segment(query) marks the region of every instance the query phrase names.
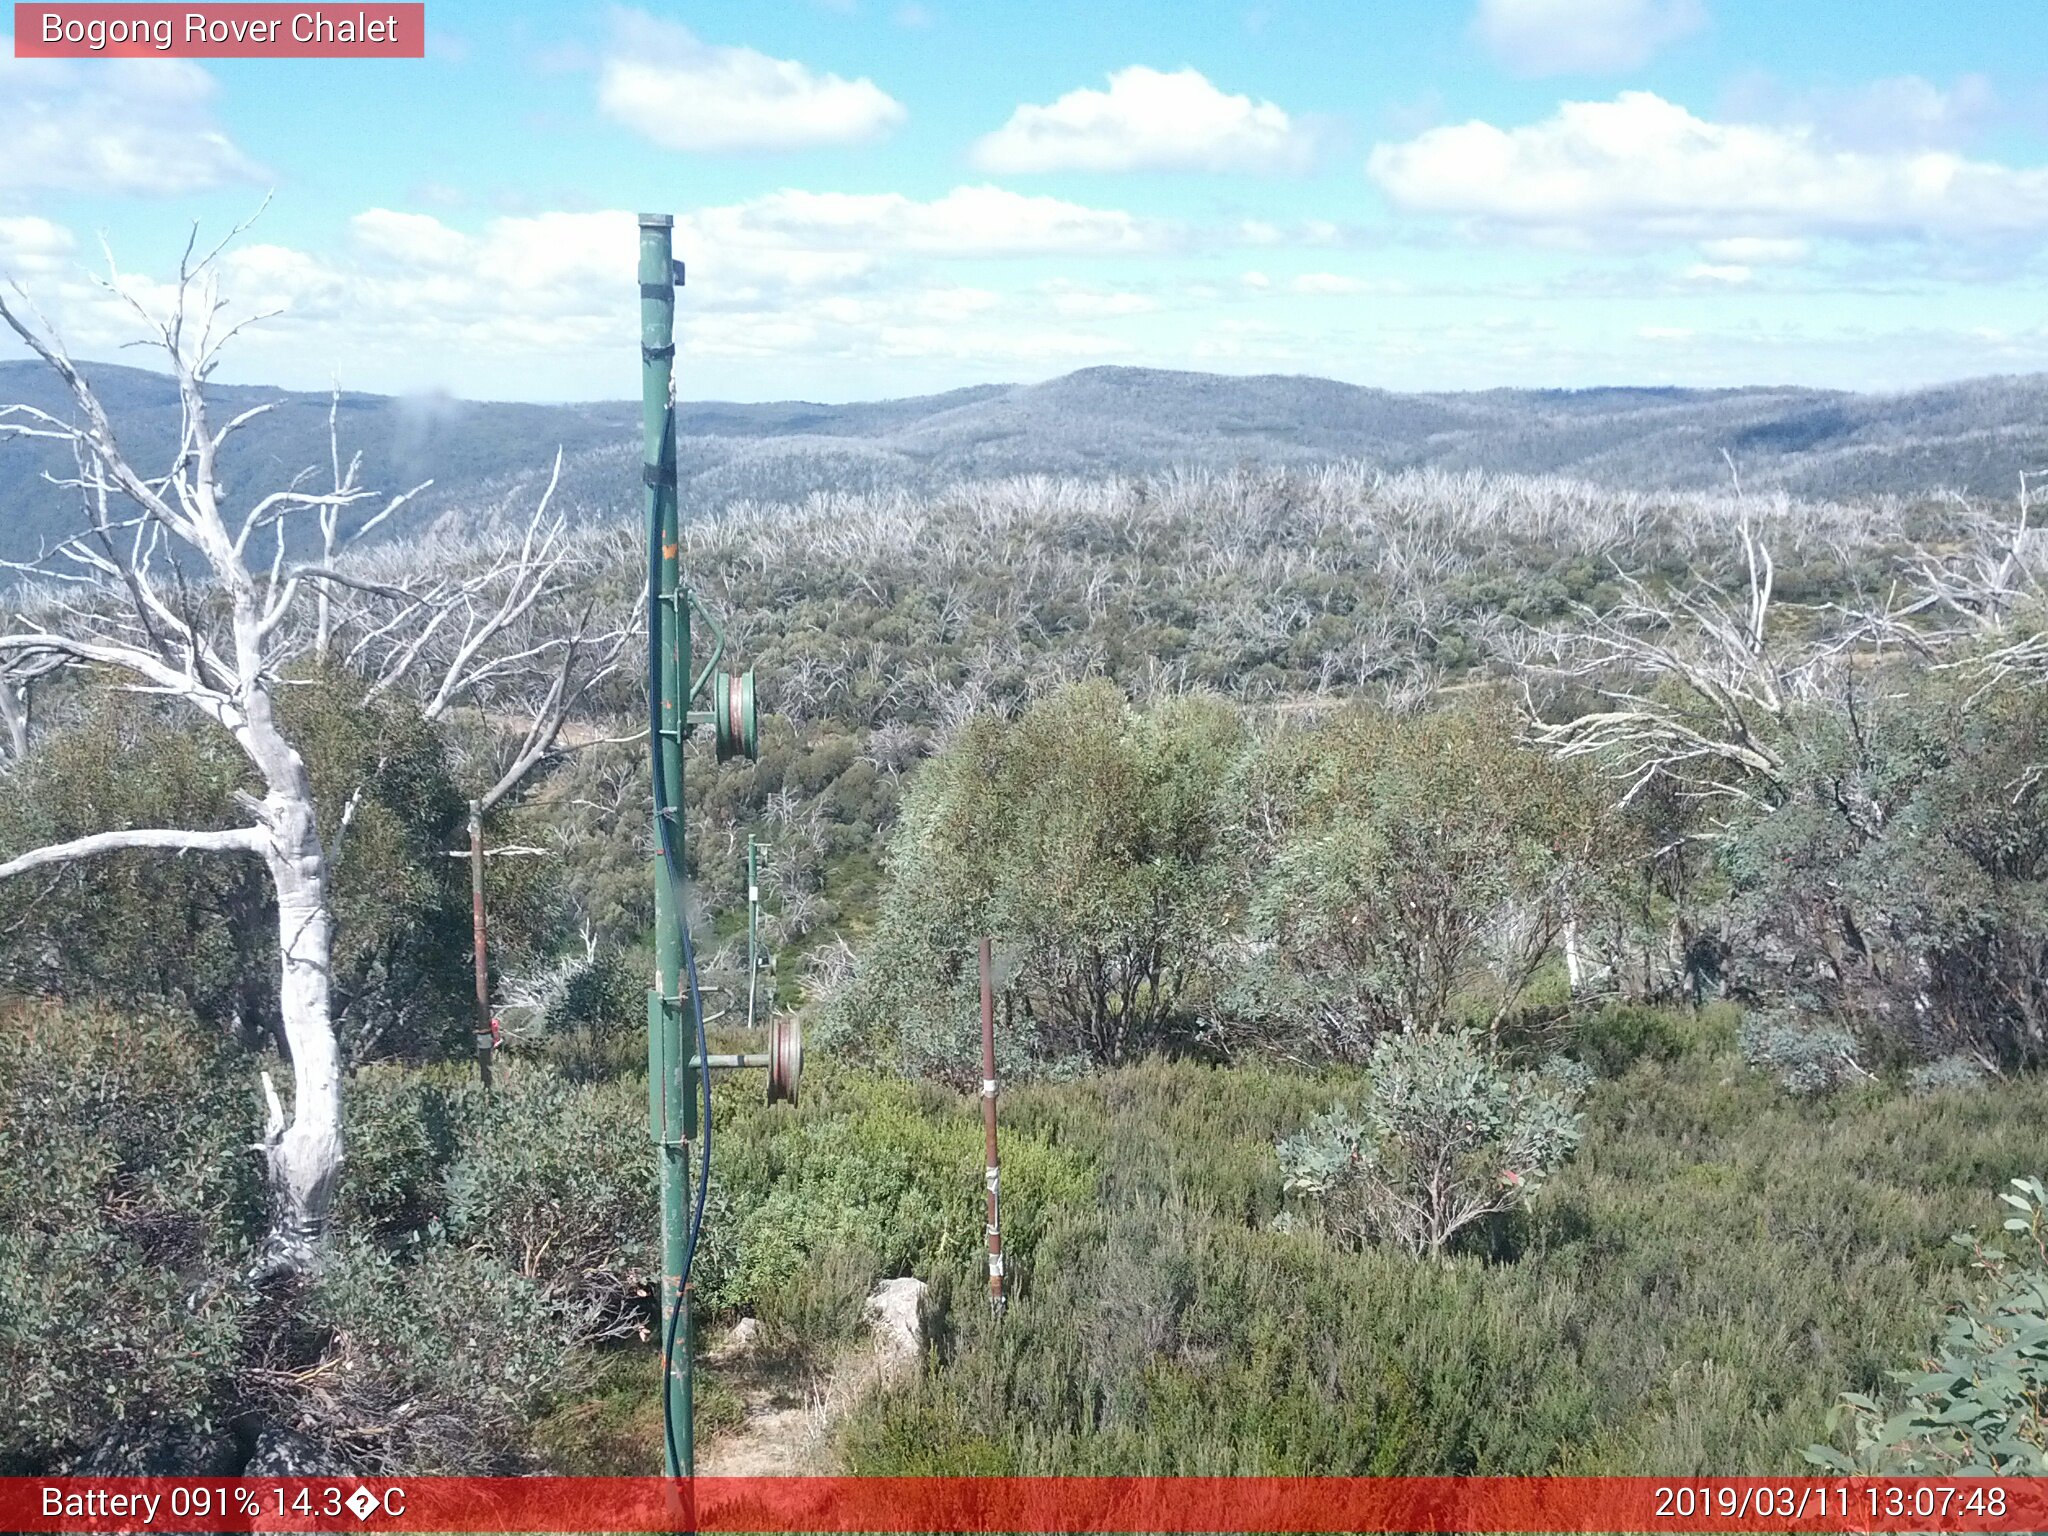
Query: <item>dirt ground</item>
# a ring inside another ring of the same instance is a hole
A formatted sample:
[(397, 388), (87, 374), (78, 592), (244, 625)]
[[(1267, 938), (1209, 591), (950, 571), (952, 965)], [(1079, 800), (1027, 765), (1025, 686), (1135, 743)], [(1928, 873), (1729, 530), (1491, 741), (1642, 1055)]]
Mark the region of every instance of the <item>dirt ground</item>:
[(885, 1282), (868, 1302), (869, 1337), (838, 1352), (824, 1369), (799, 1365), (756, 1351), (753, 1329), (746, 1324), (708, 1343), (701, 1359), (717, 1371), (745, 1405), (741, 1423), (702, 1438), (695, 1450), (698, 1476), (825, 1476), (840, 1471), (833, 1453), (834, 1432), (846, 1413), (867, 1395), (915, 1371), (922, 1345), (917, 1309), (925, 1287), (914, 1279)]

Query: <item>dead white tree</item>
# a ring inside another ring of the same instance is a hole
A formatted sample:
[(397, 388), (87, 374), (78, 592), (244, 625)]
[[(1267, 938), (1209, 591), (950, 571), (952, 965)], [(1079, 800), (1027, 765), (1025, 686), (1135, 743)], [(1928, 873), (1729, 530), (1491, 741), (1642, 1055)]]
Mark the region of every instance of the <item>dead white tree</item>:
[[(1818, 693), (1830, 664), (1854, 638), (1853, 633), (1818, 642), (1780, 643), (1772, 631), (1774, 565), (1768, 549), (1746, 520), (1739, 527), (1747, 588), (1733, 597), (1707, 581), (1667, 595), (1654, 594), (1633, 576), (1616, 572), (1623, 599), (1606, 613), (1579, 605), (1582, 628), (1550, 635), (1545, 659), (1525, 649), (1518, 665), (1531, 742), (1561, 757), (1593, 757), (1628, 783), (1620, 802), (1625, 804), (1661, 777), (1687, 796), (1773, 803), (1782, 790), (1781, 726), (1791, 703)], [(1552, 722), (1536, 699), (1531, 680), (1545, 676), (1588, 684), (1605, 705)]]
[[(493, 727), (515, 733), (476, 799), (485, 815), (515, 793), (539, 768), (569, 749), (562, 732), (594, 688), (617, 672), (638, 629), (638, 612), (600, 614), (600, 603), (587, 597), (573, 612), (560, 611), (556, 603), (581, 578), (609, 565), (604, 548), (574, 538), (565, 515), (551, 510), (563, 463), (559, 451), (538, 504), (519, 533), (437, 548), (410, 547), (368, 556), (354, 565), (329, 623), (348, 668), (370, 679), (367, 697), (411, 697), (425, 720), (441, 722), (465, 709), (478, 710)], [(442, 572), (430, 585), (416, 585), (422, 563)], [(621, 738), (601, 737), (574, 743), (582, 747)]]
[(20, 762), (27, 757), (34, 708), (34, 691), (39, 680), (65, 666), (65, 657), (46, 655), (0, 656), (0, 761)]
[(1883, 609), (1858, 616), (1875, 641), (1899, 643), (1944, 669), (1957, 669), (1992, 686), (2009, 682), (2038, 683), (2048, 679), (2048, 532), (2032, 523), (2031, 500), (2048, 471), (2026, 471), (2019, 476), (2016, 524), (1955, 498), (1966, 525), (1961, 547), (1943, 554), (1920, 549), (1906, 565), (1903, 594), (1895, 589)]
[[(0, 663), (15, 679), (46, 665), (73, 664), (115, 688), (159, 698), (213, 723), (236, 741), (262, 790), (236, 796), (248, 822), (228, 828), (118, 828), (21, 853), (0, 865), (0, 878), (95, 855), (136, 850), (227, 853), (262, 860), (277, 898), (280, 1032), (293, 1075), (289, 1115), (266, 1072), (260, 1075), (268, 1110), (262, 1140), (272, 1204), (271, 1233), (255, 1267), (259, 1277), (302, 1270), (314, 1262), (326, 1228), (344, 1153), (340, 1063), (333, 1010), (331, 873), (349, 811), (326, 843), (316, 815), (312, 779), (275, 706), (293, 665), (319, 661), (337, 625), (333, 599), (345, 595), (363, 623), (374, 599), (418, 636), (459, 629), (481, 592), (516, 591), (510, 610), (529, 615), (561, 568), (559, 523), (552, 536), (504, 554), (495, 568), (464, 580), (433, 576), (422, 586), (349, 572), (331, 563), (345, 548), (341, 517), (373, 498), (337, 455), (331, 489), (307, 489), (308, 474), (281, 490), (232, 498), (220, 471), (224, 447), (275, 404), (258, 405), (216, 425), (205, 389), (224, 347), (243, 326), (225, 323), (216, 262), (236, 232), (197, 260), (188, 242), (166, 313), (153, 316), (112, 277), (103, 285), (137, 315), (175, 382), (182, 414), (178, 446), (167, 468), (151, 476), (134, 467), (102, 402), (53, 329), (25, 303), (0, 294), (0, 319), (66, 386), (68, 417), (22, 404), (0, 408), (0, 438), (51, 441), (69, 448), (77, 473), (50, 482), (81, 497), (84, 528), (45, 555), (46, 569), (69, 581), (58, 597), (0, 627)], [(515, 769), (530, 772), (558, 733), (583, 633), (530, 643), (515, 663), (496, 647), (507, 621), (474, 624), (440, 673), (433, 696), (442, 710), (486, 679), (551, 668), (561, 681), (545, 689)], [(315, 514), (327, 563), (294, 564), (286, 523)], [(395, 687), (400, 674), (387, 667), (369, 687)], [(407, 498), (400, 495), (371, 516), (379, 522)]]
[[(264, 794), (243, 797), (251, 824), (227, 829), (143, 828), (109, 831), (25, 852), (0, 866), (1, 878), (58, 862), (121, 850), (154, 849), (235, 853), (262, 858), (276, 890), (281, 961), (280, 1014), (293, 1069), (293, 1106), (289, 1119), (265, 1077), (269, 1114), (263, 1139), (275, 1211), (269, 1264), (303, 1268), (324, 1231), (343, 1154), (339, 1066), (328, 993), (332, 930), (327, 868), (307, 766), (278, 723), (274, 705), (283, 636), (301, 586), (272, 567), (267, 583), (250, 568), (250, 541), (294, 511), (328, 504), (331, 496), (290, 489), (259, 498), (232, 524), (218, 464), (223, 447), (266, 407), (250, 410), (215, 428), (203, 384), (232, 328), (215, 335), (220, 307), (210, 276), (214, 253), (194, 264), (189, 249), (181, 261), (176, 304), (166, 320), (144, 316), (173, 371), (183, 412), (180, 444), (168, 472), (148, 479), (129, 463), (101, 401), (52, 332), (32, 324), (0, 297), (0, 319), (63, 381), (77, 411), (72, 421), (25, 405), (6, 408), (0, 426), (9, 437), (55, 439), (76, 452), (90, 529), (60, 548), (62, 556), (117, 583), (127, 601), (107, 601), (97, 585), (32, 626), (0, 634), (0, 654), (69, 658), (122, 676), (126, 688), (184, 703), (231, 735), (261, 779)], [(201, 591), (179, 557), (198, 559), (209, 587)], [(117, 520), (113, 508), (123, 502), (137, 513)]]

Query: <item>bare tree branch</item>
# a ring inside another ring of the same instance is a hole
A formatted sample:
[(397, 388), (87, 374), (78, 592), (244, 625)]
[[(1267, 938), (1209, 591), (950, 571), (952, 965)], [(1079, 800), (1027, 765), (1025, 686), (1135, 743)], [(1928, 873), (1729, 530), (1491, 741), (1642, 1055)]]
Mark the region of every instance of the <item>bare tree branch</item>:
[(33, 850), (0, 865), (0, 878), (6, 878), (50, 864), (124, 850), (157, 849), (184, 851), (267, 853), (270, 845), (267, 832), (260, 828), (240, 828), (223, 831), (196, 831), (181, 829), (142, 829), (100, 833)]
[[(1789, 703), (1816, 695), (1836, 658), (1856, 638), (1851, 634), (1781, 650), (1771, 636), (1775, 564), (1746, 516), (1739, 527), (1747, 589), (1735, 599), (1702, 581), (1668, 596), (1655, 596), (1635, 577), (1616, 571), (1624, 599), (1607, 613), (1577, 604), (1582, 628), (1548, 635), (1542, 647), (1518, 647), (1524, 711), (1531, 743), (1560, 757), (1593, 757), (1629, 785), (1619, 799), (1625, 804), (1661, 778), (1687, 796), (1773, 804), (1782, 794), (1784, 766), (1776, 740)], [(1589, 683), (1606, 705), (1559, 721), (1546, 720), (1531, 685), (1534, 676)]]

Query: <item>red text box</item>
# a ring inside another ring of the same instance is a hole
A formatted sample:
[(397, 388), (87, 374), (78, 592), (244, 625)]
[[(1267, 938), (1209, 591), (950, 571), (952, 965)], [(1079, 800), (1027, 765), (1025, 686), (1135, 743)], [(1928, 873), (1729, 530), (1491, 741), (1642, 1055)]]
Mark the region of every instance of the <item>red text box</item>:
[(425, 5), (421, 3), (259, 3), (78, 3), (32, 4), (14, 4), (14, 56), (70, 58), (423, 58), (425, 49)]
[(1630, 1533), (1862, 1533), (1889, 1532), (2015, 1533), (2048, 1530), (2048, 1478), (2008, 1478), (1318, 1478), (993, 1477), (975, 1478), (714, 1477), (675, 1482), (653, 1479), (336, 1477), (282, 1479), (0, 1478), (0, 1530), (68, 1536), (91, 1532), (315, 1532), (381, 1536), (505, 1532), (899, 1533), (942, 1532), (1084, 1536), (1088, 1533)]

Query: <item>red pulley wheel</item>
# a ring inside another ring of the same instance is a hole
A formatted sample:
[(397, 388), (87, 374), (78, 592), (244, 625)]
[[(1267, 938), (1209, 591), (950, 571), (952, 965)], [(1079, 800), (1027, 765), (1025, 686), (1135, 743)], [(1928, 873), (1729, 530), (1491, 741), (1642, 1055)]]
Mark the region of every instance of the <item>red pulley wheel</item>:
[(739, 673), (715, 672), (712, 677), (710, 698), (717, 760), (723, 763), (739, 756), (751, 761), (758, 759), (758, 723), (753, 672)]
[(772, 1015), (769, 1025), (767, 1084), (767, 1101), (770, 1105), (780, 1102), (796, 1105), (802, 1061), (802, 1045), (801, 1024), (796, 1016), (789, 1014)]

